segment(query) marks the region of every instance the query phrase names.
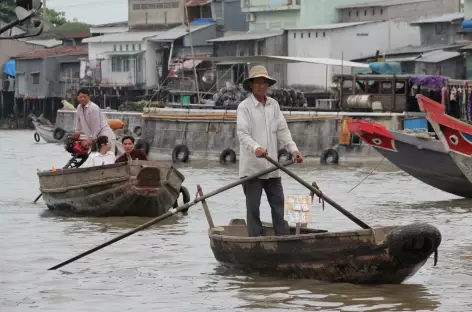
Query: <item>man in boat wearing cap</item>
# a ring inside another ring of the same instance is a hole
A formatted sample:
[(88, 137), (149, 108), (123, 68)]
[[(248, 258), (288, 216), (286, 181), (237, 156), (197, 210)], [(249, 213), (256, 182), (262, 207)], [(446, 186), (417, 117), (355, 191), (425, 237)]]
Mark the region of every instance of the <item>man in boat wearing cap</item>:
[(108, 137), (108, 141), (110, 144), (110, 151), (117, 154), (115, 150), (116, 144), (116, 136), (109, 125), (106, 117), (100, 110), (99, 106), (90, 101), (89, 91), (85, 88), (79, 88), (77, 97), (79, 104), (76, 111), (76, 126), (75, 131), (72, 136), (74, 139), (78, 139), (82, 131), (88, 139), (83, 142), (85, 145), (92, 146), (94, 140), (95, 140), (100, 136), (104, 136)]
[[(239, 177), (243, 178), (259, 172), (269, 168), (271, 164), (263, 157), (265, 153), (273, 159), (278, 159), (278, 143), (292, 153), (297, 162), (303, 162), (303, 157), (298, 150), (297, 146), (293, 140), (285, 119), (276, 100), (266, 96), (267, 89), (277, 82), (269, 76), (265, 67), (261, 66), (253, 66), (250, 71), (248, 78), (243, 81), (243, 88), (250, 93), (247, 99), (241, 102), (237, 109), (237, 132), (240, 143)], [(246, 197), (247, 219), (248, 235), (252, 237), (257, 236), (263, 236), (263, 229), (260, 217), (260, 202), (263, 189), (266, 194), (271, 209), (272, 221), (276, 235), (289, 235), (288, 225), (284, 218), (284, 193), (279, 172), (278, 170), (243, 184), (243, 190)]]

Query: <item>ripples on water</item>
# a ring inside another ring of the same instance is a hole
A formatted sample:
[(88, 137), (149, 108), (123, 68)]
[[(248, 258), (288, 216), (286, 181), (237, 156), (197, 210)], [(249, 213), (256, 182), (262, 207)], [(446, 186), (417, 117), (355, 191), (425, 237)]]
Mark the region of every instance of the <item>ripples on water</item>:
[[(33, 204), (39, 188), (36, 170), (58, 167), (67, 162), (68, 156), (61, 145), (34, 143), (32, 131), (0, 131), (0, 146), (0, 242), (2, 249), (0, 256), (0, 311), (23, 311), (31, 309), (43, 311), (173, 311), (433, 311), (470, 311), (472, 284), (470, 274), (472, 253), (470, 212), (472, 201), (461, 199), (434, 189), (385, 164), (351, 192), (346, 193), (368, 174), (375, 164), (362, 166), (344, 165), (337, 168), (291, 166), (302, 177), (311, 182), (315, 181), (326, 194), (371, 226), (401, 224), (422, 221), (431, 223), (439, 228), (443, 235), (438, 266), (434, 268), (432, 259), (412, 278), (402, 285), (370, 286), (318, 283), (306, 280), (289, 280), (244, 275), (224, 269), (216, 262), (210, 249), (205, 216), (200, 205), (193, 206), (187, 215), (179, 215), (123, 240), (56, 271), (47, 271), (48, 268), (147, 221), (142, 218), (63, 218), (48, 214), (43, 201)], [(186, 178), (185, 184), (193, 194), (199, 182), (207, 193), (232, 181), (237, 177), (237, 166), (223, 167), (215, 163), (194, 162), (181, 168)], [(245, 218), (245, 209), (241, 187), (237, 187), (223, 194), (210, 198), (208, 202), (216, 224), (227, 224), (230, 218)], [(327, 204), (324, 212), (318, 204), (313, 211), (314, 227), (336, 231), (359, 228)], [(285, 194), (307, 194), (307, 190), (284, 175)], [(261, 213), (264, 220), (270, 220), (270, 211), (267, 202), (263, 201)]]

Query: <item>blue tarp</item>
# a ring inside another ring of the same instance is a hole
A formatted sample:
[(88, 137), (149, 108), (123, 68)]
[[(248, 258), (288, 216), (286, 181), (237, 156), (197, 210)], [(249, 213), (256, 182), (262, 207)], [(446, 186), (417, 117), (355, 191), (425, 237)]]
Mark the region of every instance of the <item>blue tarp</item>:
[(373, 73), (387, 75), (396, 75), (401, 74), (401, 66), (399, 62), (374, 62), (369, 64), (369, 67)]
[(10, 60), (4, 63), (3, 68), (3, 73), (9, 76), (14, 77), (16, 76), (16, 64), (14, 59), (10, 59)]
[(210, 24), (214, 23), (213, 19), (209, 18), (198, 18), (191, 22), (192, 25), (201, 25)]

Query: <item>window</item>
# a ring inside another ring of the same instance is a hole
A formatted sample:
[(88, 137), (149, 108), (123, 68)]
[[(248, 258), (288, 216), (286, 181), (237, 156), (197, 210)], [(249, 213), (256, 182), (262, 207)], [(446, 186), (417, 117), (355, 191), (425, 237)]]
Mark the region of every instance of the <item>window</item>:
[(308, 32), (308, 38), (311, 38), (311, 32)]
[(293, 37), (295, 40), (296, 36), (296, 33), (294, 32)]
[(383, 12), (383, 9), (380, 9), (380, 13), (382, 16)]
[(323, 31), (323, 37), (327, 36), (326, 35), (325, 31), (324, 33)]
[(392, 92), (392, 83), (390, 82), (382, 82), (381, 87), (381, 93), (384, 94), (391, 94)]
[(356, 16), (359, 16), (359, 11), (357, 9), (356, 14)]
[(112, 72), (129, 72), (129, 63), (130, 59), (129, 56), (114, 56), (111, 58), (112, 64)]
[(145, 10), (149, 9), (149, 4), (141, 4), (141, 10)]
[(300, 35), (301, 40), (302, 39), (303, 39), (304, 34), (302, 32)]
[(121, 48), (118, 50), (123, 51), (123, 47), (121, 43), (119, 46)]
[(31, 74), (32, 78), (32, 84), (40, 84), (40, 74), (38, 73), (33, 73)]
[(140, 10), (141, 9), (141, 5), (139, 4), (133, 4), (133, 10)]
[(364, 16), (367, 16), (367, 10), (364, 10)]
[(113, 46), (113, 50), (116, 51), (117, 51), (117, 46), (115, 43)]
[(128, 51), (129, 51), (129, 46), (127, 43), (125, 46), (125, 50)]
[(156, 4), (154, 3), (149, 3), (149, 10), (155, 10), (156, 8)]
[(136, 46), (134, 45), (136, 44), (132, 44), (132, 51), (135, 51)]
[(141, 51), (141, 44), (138, 44), (138, 50)]
[(372, 10), (372, 14), (374, 17), (375, 13), (375, 9)]

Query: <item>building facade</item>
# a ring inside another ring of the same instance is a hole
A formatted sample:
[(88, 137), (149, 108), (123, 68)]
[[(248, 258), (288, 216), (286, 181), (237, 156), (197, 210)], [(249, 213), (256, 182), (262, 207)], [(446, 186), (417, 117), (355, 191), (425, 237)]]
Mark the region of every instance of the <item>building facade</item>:
[[(270, 30), (312, 26), (318, 24), (324, 24), (335, 23), (339, 21), (340, 17), (335, 7), (340, 5), (352, 3), (352, 0), (257, 0), (241, 0), (241, 7), (243, 12), (246, 13), (246, 20), (249, 24), (249, 30), (254, 31)], [(366, 0), (363, 2), (373, 2), (377, 0)]]
[(356, 22), (378, 20), (398, 19), (399, 18), (409, 21), (415, 20), (422, 16), (429, 16), (442, 15), (448, 13), (456, 13), (460, 12), (460, 0), (379, 0), (375, 1), (341, 5), (337, 6), (341, 22)]
[[(374, 54), (378, 50), (393, 49), (407, 45), (418, 45), (420, 41), (420, 33), (418, 27), (412, 26), (403, 21), (391, 20), (387, 21), (377, 21), (350, 23), (343, 23), (320, 25), (311, 27), (288, 29), (288, 56), (319, 58), (328, 58), (348, 61)], [(287, 84), (290, 85), (314, 87), (318, 89), (325, 90), (331, 86), (332, 74), (340, 74), (342, 69), (345, 72), (350, 72), (350, 68), (340, 68), (340, 66), (332, 66), (312, 64), (288, 64)]]

